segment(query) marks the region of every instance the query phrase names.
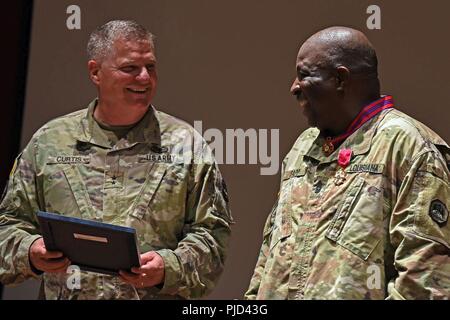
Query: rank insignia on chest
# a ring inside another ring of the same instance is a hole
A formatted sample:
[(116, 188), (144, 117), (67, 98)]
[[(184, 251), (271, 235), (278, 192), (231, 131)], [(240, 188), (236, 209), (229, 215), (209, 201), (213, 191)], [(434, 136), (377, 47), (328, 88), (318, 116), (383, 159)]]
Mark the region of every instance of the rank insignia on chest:
[(341, 185), (345, 182), (347, 174), (346, 173), (343, 169), (344, 168), (339, 168), (336, 172), (334, 179), (334, 184), (337, 186)]

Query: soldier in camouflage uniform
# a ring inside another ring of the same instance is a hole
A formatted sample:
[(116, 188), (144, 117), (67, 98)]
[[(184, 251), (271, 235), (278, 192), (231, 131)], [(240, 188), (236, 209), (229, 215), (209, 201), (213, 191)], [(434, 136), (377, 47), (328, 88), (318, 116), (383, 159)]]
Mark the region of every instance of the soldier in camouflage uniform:
[[(225, 185), (216, 163), (200, 135), (188, 124), (155, 109), (150, 103), (155, 92), (156, 78), (154, 49), (152, 35), (137, 23), (129, 21), (111, 21), (92, 33), (88, 46), (90, 78), (98, 88), (99, 96), (87, 108), (53, 120), (38, 130), (17, 160), (0, 208), (0, 281), (5, 284), (16, 284), (28, 278), (42, 277), (41, 293), (45, 299), (154, 299), (199, 298), (212, 290), (223, 269), (232, 222)], [(142, 264), (130, 272), (122, 272), (119, 277), (81, 271), (80, 288), (67, 285), (69, 260), (60, 252), (46, 252), (35, 213), (39, 210), (136, 228)]]
[(450, 225), (448, 221), (448, 210), (450, 206), (449, 165), (449, 147), (444, 140), (424, 125), (394, 108), (392, 96), (380, 96), (376, 54), (371, 44), (361, 32), (349, 28), (333, 27), (321, 31), (311, 37), (301, 46), (297, 59), (297, 76), (291, 88), (312, 127), (302, 133), (284, 160), (279, 197), (265, 225), (262, 245), (255, 270), (245, 297), (249, 299), (448, 299), (450, 295)]

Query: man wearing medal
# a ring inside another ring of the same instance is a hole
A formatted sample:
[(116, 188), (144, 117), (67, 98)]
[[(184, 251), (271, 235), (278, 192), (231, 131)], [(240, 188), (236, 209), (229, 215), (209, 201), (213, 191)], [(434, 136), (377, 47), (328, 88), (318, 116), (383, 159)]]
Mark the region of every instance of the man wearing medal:
[(450, 299), (450, 224), (447, 217), (450, 204), (449, 167), (450, 149), (446, 142), (426, 126), (396, 109), (393, 97), (381, 95), (377, 71), (377, 57), (373, 47), (364, 34), (351, 28), (331, 27), (314, 34), (301, 47), (297, 56), (296, 69), (297, 76), (292, 85), (291, 92), (297, 99), (311, 127), (302, 133), (284, 160), (279, 197), (265, 224), (263, 243), (250, 285), (245, 295), (248, 299)]

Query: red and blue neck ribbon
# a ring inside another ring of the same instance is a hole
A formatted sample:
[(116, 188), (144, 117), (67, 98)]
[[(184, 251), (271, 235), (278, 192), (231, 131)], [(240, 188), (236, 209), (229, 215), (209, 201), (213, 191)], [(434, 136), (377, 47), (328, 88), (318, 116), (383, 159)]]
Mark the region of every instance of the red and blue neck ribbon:
[(326, 141), (323, 146), (323, 150), (327, 156), (334, 151), (336, 145), (340, 144), (343, 141), (357, 130), (365, 123), (371, 119), (384, 110), (389, 109), (394, 107), (393, 97), (389, 95), (386, 95), (364, 107), (352, 122), (344, 134), (338, 136), (333, 138), (329, 137), (326, 138)]

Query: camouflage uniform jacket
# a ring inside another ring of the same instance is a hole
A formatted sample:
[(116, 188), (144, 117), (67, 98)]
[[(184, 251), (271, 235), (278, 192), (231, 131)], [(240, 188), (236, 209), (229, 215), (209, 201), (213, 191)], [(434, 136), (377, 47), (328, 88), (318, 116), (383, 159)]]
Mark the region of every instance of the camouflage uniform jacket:
[[(263, 243), (252, 279), (245, 297), (251, 299), (448, 299), (450, 294), (450, 224), (447, 220), (450, 203), (449, 169), (449, 147), (439, 136), (424, 125), (397, 110), (391, 109), (381, 112), (348, 137), (337, 150), (327, 157), (322, 150), (323, 139), (316, 128), (310, 128), (302, 133), (284, 160), (279, 198), (265, 224)], [(336, 173), (340, 167), (336, 161), (341, 148), (350, 148), (353, 153), (350, 164), (346, 168), (345, 180), (336, 181)]]
[(231, 218), (225, 184), (209, 150), (198, 133), (188, 124), (152, 108), (137, 125), (132, 128), (125, 137), (113, 144), (93, 118), (96, 99), (87, 108), (51, 121), (35, 133), (30, 142), (16, 161), (0, 210), (0, 280), (5, 284), (14, 284), (31, 277), (38, 277), (30, 266), (28, 251), (33, 241), (39, 237), (40, 230), (35, 213), (40, 210), (136, 228), (141, 253), (153, 250), (162, 256), (165, 264), (165, 277), (163, 286), (137, 290), (116, 277), (81, 271), (81, 290), (69, 289), (66, 283), (69, 274), (43, 274), (43, 289), (46, 299), (140, 299), (197, 298), (209, 293), (217, 281), (223, 269), (230, 233)]

